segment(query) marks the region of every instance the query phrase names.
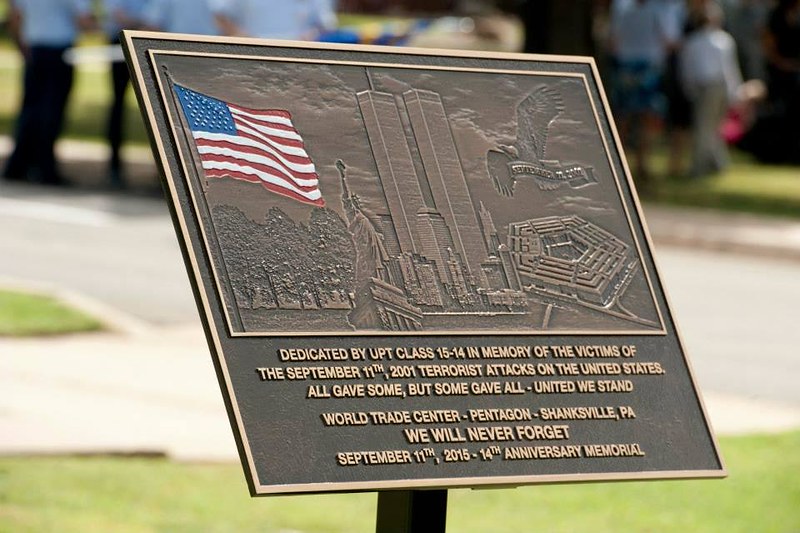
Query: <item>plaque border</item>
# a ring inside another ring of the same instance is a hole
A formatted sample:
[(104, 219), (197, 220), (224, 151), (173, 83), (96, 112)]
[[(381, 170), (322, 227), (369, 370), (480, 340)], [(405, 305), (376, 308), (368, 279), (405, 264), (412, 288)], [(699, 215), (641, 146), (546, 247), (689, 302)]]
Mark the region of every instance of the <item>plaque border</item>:
[[(404, 489), (491, 488), (513, 488), (518, 486), (576, 482), (664, 480), (723, 478), (729, 475), (701, 393), (678, 326), (672, 315), (672, 305), (665, 286), (661, 286), (665, 311), (669, 316), (679, 348), (719, 469), (689, 469), (510, 476), (443, 477), (373, 481), (296, 483), (292, 484), (263, 484), (259, 478), (224, 355), (219, 329), (214, 319), (202, 279), (202, 275), (185, 217), (180, 209), (164, 142), (154, 131), (155, 115), (151, 101), (144, 91), (145, 83), (142, 68), (133, 43), (135, 39), (241, 45), (351, 52), (356, 51), (391, 54), (503, 60), (575, 63), (587, 65), (591, 70), (630, 192), (655, 276), (661, 280), (660, 269), (653, 251), (653, 243), (622, 147), (621, 141), (595, 61), (591, 57), (412, 48), (364, 45), (349, 45), (243, 38), (233, 38), (125, 30), (122, 34), (125, 52), (133, 75), (135, 92), (159, 159), (158, 163), (173, 204), (171, 209), (176, 227), (180, 227), (180, 240), (194, 276), (195, 291), (203, 306), (203, 323), (218, 376), (224, 384), (223, 394), (250, 491), (253, 496), (281, 495)], [(557, 331), (509, 333), (504, 332), (497, 335), (559, 336), (668, 335), (661, 307), (653, 292), (652, 281), (643, 263), (643, 267), (663, 331), (604, 331), (581, 332)], [(577, 73), (559, 73), (583, 78), (623, 207), (640, 260), (642, 252), (621, 187), (618, 174), (612, 161), (608, 142), (599, 123), (599, 114), (585, 75)], [(253, 334), (232, 332), (214, 267), (210, 260), (209, 268), (214, 275), (229, 337), (299, 337), (319, 334), (310, 332), (283, 334)], [(160, 76), (155, 74), (154, 79), (159, 88), (166, 111), (165, 118), (174, 137), (176, 132), (165, 97)], [(325, 334), (325, 336), (401, 336), (401, 332), (347, 332), (343, 334)], [(147, 55), (155, 71), (154, 54), (171, 53), (178, 55), (213, 55), (193, 52), (148, 49)], [(478, 336), (494, 334), (486, 331), (427, 333), (427, 336)], [(325, 63), (329, 61), (294, 58), (278, 58), (288, 62)], [(495, 69), (508, 74), (541, 74), (532, 72)], [(176, 145), (175, 149), (182, 168), (186, 172), (184, 157)], [(467, 71), (472, 70), (453, 67), (446, 70)], [(200, 240), (208, 252), (204, 233)], [(243, 59), (260, 59), (256, 56), (244, 56)], [(227, 57), (237, 57), (233, 54), (215, 54)], [(405, 68), (431, 68), (414, 65)], [(384, 67), (393, 67), (388, 63), (378, 63)], [(198, 228), (203, 231), (202, 223), (198, 220)]]

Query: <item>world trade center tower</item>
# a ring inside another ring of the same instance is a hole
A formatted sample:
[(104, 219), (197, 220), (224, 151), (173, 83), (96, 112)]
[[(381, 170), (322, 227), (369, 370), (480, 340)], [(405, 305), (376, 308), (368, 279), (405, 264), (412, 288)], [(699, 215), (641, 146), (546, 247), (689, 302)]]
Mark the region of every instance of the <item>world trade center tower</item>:
[(419, 239), (416, 224), (416, 214), (425, 206), (416, 172), (394, 95), (372, 90), (358, 92), (357, 97), (386, 200), (390, 215), (393, 221), (401, 252), (406, 253), (423, 253), (418, 245)]
[[(469, 191), (443, 104), (439, 95), (435, 92), (411, 89), (400, 99), (393, 94), (370, 90), (357, 93), (358, 101), (391, 217), (395, 225), (401, 251), (423, 255), (435, 261), (443, 281), (452, 277), (446, 270), (447, 249), (451, 247), (460, 259), (472, 283), (485, 287), (486, 281), (481, 265), (488, 257)], [(420, 184), (424, 184), (429, 191), (427, 203)], [(413, 154), (417, 155), (422, 165), (416, 167)]]
[(474, 207), (443, 103), (439, 94), (432, 91), (412, 89), (403, 93), (403, 97), (413, 132), (432, 194), (436, 209), (440, 212), (452, 234), (457, 252), (465, 262), (469, 273), (478, 285), (485, 285), (481, 264), (487, 259), (487, 255)]

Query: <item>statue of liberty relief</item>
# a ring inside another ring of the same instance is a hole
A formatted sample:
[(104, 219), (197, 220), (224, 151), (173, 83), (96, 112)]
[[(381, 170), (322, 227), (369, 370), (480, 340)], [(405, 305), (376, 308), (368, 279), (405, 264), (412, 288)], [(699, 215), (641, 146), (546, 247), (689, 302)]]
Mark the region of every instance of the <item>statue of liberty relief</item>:
[(547, 138), (552, 125), (565, 109), (561, 94), (556, 89), (546, 86), (539, 86), (518, 104), (516, 113), (517, 129), (517, 139), (513, 145), (501, 145), (488, 151), (486, 160), (488, 174), (496, 191), (503, 196), (513, 197), (517, 182), (521, 179), (529, 179), (534, 181), (540, 190), (554, 190), (566, 185), (572, 188), (578, 188), (596, 182), (592, 168), (574, 164), (563, 165), (558, 160), (547, 160), (546, 155)]
[(337, 160), (336, 164), (342, 183), (342, 203), (350, 232), (356, 250), (355, 267), (355, 306), (348, 316), (348, 321), (357, 330), (421, 330), (421, 311), (410, 304), (400, 290), (395, 287), (385, 266), (390, 259), (385, 247), (383, 235), (378, 231), (368, 212), (362, 207), (358, 195), (350, 192), (346, 182), (346, 166), (342, 160)]

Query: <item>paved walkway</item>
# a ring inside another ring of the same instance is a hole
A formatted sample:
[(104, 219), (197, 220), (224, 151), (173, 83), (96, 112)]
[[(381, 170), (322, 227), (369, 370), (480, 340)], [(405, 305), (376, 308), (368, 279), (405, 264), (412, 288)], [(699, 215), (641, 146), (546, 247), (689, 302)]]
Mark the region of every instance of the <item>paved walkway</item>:
[(769, 218), (755, 215), (738, 213), (722, 213), (718, 211), (693, 208), (668, 207), (648, 204), (644, 206), (645, 215), (653, 240), (659, 245), (668, 245), (733, 252), (800, 260), (800, 220), (781, 218)]
[[(162, 453), (183, 460), (234, 460), (237, 455), (220, 392), (199, 322), (160, 329), (116, 312), (105, 312), (103, 306), (80, 295), (66, 295), (73, 303), (112, 318), (112, 333), (18, 340), (0, 338), (0, 450), (0, 454), (136, 452)], [(657, 246), (666, 245), (723, 250), (781, 257), (793, 260), (800, 259), (800, 225), (797, 221), (725, 214), (710, 211), (645, 206), (646, 218)], [(707, 392), (704, 397), (712, 423), (719, 434), (777, 431), (800, 427), (800, 407)], [(63, 144), (59, 148), (71, 156), (70, 164), (101, 170), (104, 159), (102, 146), (85, 143)], [(137, 183), (151, 186), (155, 171), (145, 151), (133, 151), (128, 154), (137, 170)], [(0, 160), (10, 145), (0, 137)], [(101, 178), (83, 177), (101, 184)]]
[(198, 325), (132, 334), (113, 333), (19, 340), (0, 339), (0, 447), (0, 454), (103, 453), (163, 453), (178, 459), (211, 461), (237, 458), (236, 449), (203, 334)]

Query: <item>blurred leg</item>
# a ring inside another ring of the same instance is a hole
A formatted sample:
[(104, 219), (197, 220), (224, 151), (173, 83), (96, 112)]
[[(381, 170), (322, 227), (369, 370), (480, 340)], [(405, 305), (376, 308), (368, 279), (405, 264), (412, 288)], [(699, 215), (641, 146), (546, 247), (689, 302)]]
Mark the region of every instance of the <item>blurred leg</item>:
[(712, 83), (699, 88), (694, 107), (693, 136), (693, 151), (692, 174), (695, 178), (720, 171), (727, 163), (727, 150), (719, 133), (719, 126), (726, 110), (726, 97), (724, 83)]
[(670, 149), (668, 167), (668, 176), (674, 178), (679, 178), (684, 176), (685, 170), (685, 156), (689, 142), (689, 132), (683, 127), (673, 126), (669, 134), (669, 145)]
[(710, 127), (713, 127), (713, 135), (709, 138), (712, 143), (713, 165), (714, 172), (720, 172), (727, 168), (729, 161), (729, 156), (727, 146), (720, 132), (720, 127), (728, 111), (728, 101), (725, 87), (723, 83), (719, 83), (712, 87), (711, 103), (710, 104), (712, 108), (710, 112), (713, 113), (712, 122)]
[(45, 93), (42, 100), (41, 132), (37, 151), (39, 163), (40, 178), (43, 183), (59, 184), (62, 180), (57, 168), (54, 151), (54, 147), (63, 125), (67, 102), (73, 79), (73, 67), (63, 60), (64, 48), (48, 48), (44, 50), (46, 64), (48, 68), (47, 77), (43, 81), (46, 85)]
[(124, 119), (124, 102), (126, 90), (130, 79), (127, 67), (124, 62), (113, 62), (111, 68), (113, 91), (113, 99), (109, 114), (107, 136), (111, 151), (110, 164), (110, 176), (111, 184), (115, 186), (122, 186), (123, 182), (120, 152), (122, 143)]
[(710, 121), (707, 104), (707, 87), (702, 87), (697, 90), (693, 111), (692, 150), (692, 164), (691, 173), (693, 177), (700, 177), (706, 175), (709, 170), (709, 154), (710, 150), (708, 142), (709, 129), (708, 126)]
[(15, 132), (15, 146), (4, 170), (4, 176), (9, 179), (25, 180), (34, 159), (34, 154), (37, 142), (37, 132), (40, 124), (41, 102), (43, 97), (45, 85), (40, 80), (46, 71), (41, 64), (41, 59), (38, 47), (32, 47), (30, 54), (25, 61), (23, 80), (23, 99), (17, 120)]

